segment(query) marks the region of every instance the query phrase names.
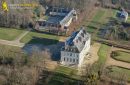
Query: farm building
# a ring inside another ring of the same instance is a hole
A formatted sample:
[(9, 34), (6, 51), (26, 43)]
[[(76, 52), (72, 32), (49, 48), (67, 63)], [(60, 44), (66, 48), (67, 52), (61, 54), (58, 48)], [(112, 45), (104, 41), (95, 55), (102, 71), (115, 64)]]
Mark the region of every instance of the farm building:
[(63, 65), (72, 66), (70, 65), (74, 66), (73, 65), (80, 67), (81, 66), (85, 56), (87, 56), (89, 54), (90, 44), (91, 38), (90, 34), (85, 31), (84, 28), (81, 28), (79, 31), (73, 32), (71, 36), (66, 40), (65, 45), (61, 50), (61, 64)]
[(65, 32), (69, 29), (68, 28), (72, 22), (76, 21), (77, 19), (77, 15), (76, 10), (72, 9), (73, 10), (62, 8), (55, 7), (51, 7), (47, 9), (46, 12), (45, 16), (42, 18), (36, 21), (37, 23), (35, 29), (42, 30), (48, 30), (50, 32)]
[(117, 12), (117, 17), (120, 21), (125, 22), (126, 22), (128, 18), (128, 13), (124, 10), (120, 10), (122, 11)]

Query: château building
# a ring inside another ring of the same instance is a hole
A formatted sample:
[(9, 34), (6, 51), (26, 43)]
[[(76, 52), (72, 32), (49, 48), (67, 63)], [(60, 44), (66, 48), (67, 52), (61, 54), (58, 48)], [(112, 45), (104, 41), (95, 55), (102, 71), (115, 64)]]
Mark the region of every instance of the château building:
[(61, 50), (61, 63), (62, 65), (71, 66), (75, 65), (79, 67), (82, 65), (85, 55), (86, 57), (89, 53), (90, 48), (91, 36), (91, 35), (85, 31), (86, 30), (82, 27), (79, 31), (73, 32), (71, 36), (65, 41), (65, 45)]

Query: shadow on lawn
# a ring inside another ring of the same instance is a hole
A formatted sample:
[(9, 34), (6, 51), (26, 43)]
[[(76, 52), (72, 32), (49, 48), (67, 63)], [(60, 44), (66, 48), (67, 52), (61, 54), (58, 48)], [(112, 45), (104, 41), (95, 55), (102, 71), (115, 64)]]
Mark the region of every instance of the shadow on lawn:
[(44, 38), (34, 37), (33, 36), (32, 40), (31, 40), (26, 44), (38, 44), (49, 45), (56, 44), (60, 41), (57, 40)]
[(24, 52), (28, 54), (29, 55), (33, 53), (35, 51), (40, 51), (41, 52), (47, 50), (51, 55), (51, 59), (54, 61), (59, 61), (60, 59), (60, 51), (62, 47), (63, 45), (64, 47), (64, 42), (60, 42), (57, 40), (43, 38), (33, 37), (33, 39), (31, 40), (22, 48)]
[(95, 29), (96, 31), (97, 27), (91, 26), (90, 25), (86, 27), (89, 27), (87, 28)]
[[(39, 79), (37, 84), (35, 85), (45, 85), (43, 84), (48, 85), (84, 85), (80, 83), (84, 83), (80, 80), (79, 80), (72, 78), (69, 76), (65, 75), (61, 73), (56, 72), (44, 71), (43, 70), (43, 74), (39, 77), (41, 78)], [(48, 81), (48, 82), (47, 83), (47, 81)]]
[(45, 31), (33, 29), (32, 32), (42, 33), (52, 35), (57, 35), (57, 33), (53, 33)]

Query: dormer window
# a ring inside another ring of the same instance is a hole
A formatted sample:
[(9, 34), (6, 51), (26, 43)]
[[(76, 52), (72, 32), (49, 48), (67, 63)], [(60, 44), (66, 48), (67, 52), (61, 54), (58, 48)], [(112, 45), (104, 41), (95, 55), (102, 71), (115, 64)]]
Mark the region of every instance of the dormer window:
[(83, 33), (86, 34), (86, 32), (87, 31), (83, 30)]
[(81, 36), (84, 37), (84, 33), (81, 33)]
[(78, 40), (81, 41), (82, 41), (81, 37), (78, 37)]

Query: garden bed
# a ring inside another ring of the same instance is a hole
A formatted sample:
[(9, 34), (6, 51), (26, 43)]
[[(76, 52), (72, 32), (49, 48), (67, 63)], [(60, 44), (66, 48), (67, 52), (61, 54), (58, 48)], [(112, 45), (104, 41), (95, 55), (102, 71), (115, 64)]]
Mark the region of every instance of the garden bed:
[(113, 51), (112, 55), (113, 54), (115, 54), (113, 53), (117, 54), (112, 56), (111, 54), (111, 57), (119, 61), (121, 61), (125, 62), (130, 63), (130, 52), (128, 52), (117, 50), (119, 51)]

